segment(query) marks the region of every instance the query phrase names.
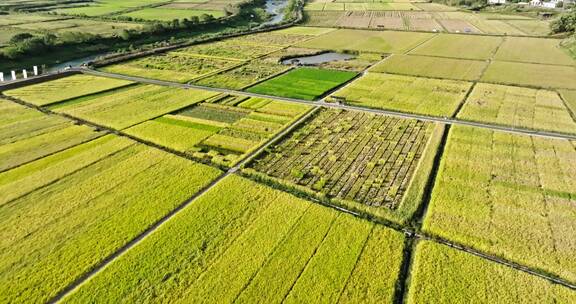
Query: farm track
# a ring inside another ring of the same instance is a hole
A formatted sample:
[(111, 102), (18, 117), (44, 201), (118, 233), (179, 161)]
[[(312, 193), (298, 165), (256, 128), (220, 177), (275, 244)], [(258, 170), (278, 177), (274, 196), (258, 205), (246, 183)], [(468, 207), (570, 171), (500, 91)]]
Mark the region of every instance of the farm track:
[[(189, 88), (222, 93), (252, 97), (256, 97), (274, 99), (281, 101), (333, 108), (348, 110), (368, 112), (381, 115), (386, 115), (394, 117), (416, 119), (424, 121), (435, 122), (450, 125), (462, 125), (482, 128), (516, 134), (536, 136), (547, 138), (576, 140), (576, 135), (544, 131), (539, 131), (522, 128), (507, 127), (499, 125), (462, 120), (454, 118), (446, 118), (424, 115), (407, 113), (396, 111), (370, 108), (330, 103), (320, 100), (315, 102), (294, 98), (281, 97), (235, 90), (210, 87), (178, 83), (174, 82), (137, 77), (98, 71), (90, 69), (77, 69), (82, 73), (98, 76), (127, 80), (141, 83), (187, 89)], [(3, 89), (0, 85), (0, 91)]]
[[(195, 88), (209, 91), (256, 97), (272, 98), (283, 101), (310, 105), (314, 106), (310, 111), (285, 128), (259, 148), (252, 152), (236, 165), (224, 172), (209, 184), (149, 227), (142, 233), (127, 243), (105, 259), (94, 268), (77, 279), (70, 285), (61, 291), (48, 302), (53, 303), (58, 302), (69, 293), (102, 270), (110, 263), (136, 245), (196, 199), (228, 176), (235, 173), (243, 166), (270, 146), (279, 141), (320, 109), (324, 107), (367, 112), (395, 117), (416, 119), (441, 123), (449, 125), (465, 125), (502, 131), (512, 133), (537, 136), (550, 138), (575, 140), (576, 136), (562, 134), (551, 132), (542, 132), (523, 129), (511, 128), (488, 124), (470, 122), (449, 118), (440, 118), (421, 115), (408, 114), (394, 111), (372, 109), (328, 103), (321, 101), (315, 103), (298, 99), (278, 97), (233, 90), (214, 88), (133, 77), (84, 69), (79, 72), (102, 76), (130, 80), (137, 82), (182, 88)], [(560, 278), (553, 274), (537, 269), (525, 266), (500, 257), (483, 252), (455, 242), (419, 231), (419, 228), (406, 228), (386, 222), (337, 206), (324, 202), (314, 201), (323, 205), (373, 222), (404, 233), (409, 241), (406, 242), (405, 254), (403, 264), (404, 274), (399, 278), (398, 285), (400, 290), (395, 295), (403, 298), (407, 290), (407, 276), (410, 266), (410, 261), (413, 254), (412, 247), (413, 240), (426, 240), (438, 243), (509, 267), (547, 280), (554, 283), (576, 290), (576, 285)], [(47, 109), (13, 98), (0, 95), (4, 98), (48, 114), (58, 115), (82, 124), (88, 125), (110, 133), (130, 138), (138, 142), (184, 158), (192, 158), (179, 152), (127, 135), (120, 131), (106, 127), (66, 114), (56, 113)], [(401, 303), (402, 299), (396, 298), (396, 303)], [(425, 215), (425, 209), (422, 209), (421, 217)]]

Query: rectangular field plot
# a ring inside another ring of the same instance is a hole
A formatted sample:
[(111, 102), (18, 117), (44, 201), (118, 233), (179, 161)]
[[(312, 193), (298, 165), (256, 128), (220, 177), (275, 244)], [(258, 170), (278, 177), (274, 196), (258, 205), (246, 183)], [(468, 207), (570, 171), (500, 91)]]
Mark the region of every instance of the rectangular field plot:
[(101, 68), (101, 70), (108, 72), (140, 77), (180, 82), (186, 82), (205, 75), (230, 68), (242, 63), (236, 60), (217, 58), (179, 53), (169, 53), (165, 54), (151, 56)]
[(496, 61), (492, 61), (489, 65), (480, 81), (502, 84), (518, 85), (535, 87), (540, 88), (565, 89), (576, 89), (576, 66), (565, 66), (508, 62)]
[(357, 74), (353, 72), (332, 70), (327, 70), (312, 68), (298, 68), (249, 88), (245, 91), (255, 93), (301, 99), (312, 101), (321, 96), (325, 93), (333, 89), (354, 78)]
[(443, 80), (428, 78), (424, 78), (369, 72), (346, 87), (336, 92), (331, 96), (352, 105), (359, 106), (392, 110), (410, 113), (449, 117), (453, 115), (465, 96), (472, 84), (468, 82), (451, 80)]
[(2, 92), (4, 95), (14, 97), (33, 104), (40, 106), (71, 99), (82, 96), (126, 86), (133, 83), (129, 81), (86, 75), (75, 75), (67, 77), (20, 88)]
[(576, 260), (573, 253), (576, 249), (576, 166), (576, 147), (569, 141), (517, 135), (477, 128), (452, 126), (423, 226), (427, 232), (522, 264), (549, 272), (572, 282), (576, 282)]
[(339, 301), (354, 303), (387, 303), (392, 301), (402, 259), (403, 235), (399, 233), (310, 202), (232, 174), (187, 207), (137, 246), (120, 257), (64, 300), (74, 303), (109, 301), (126, 301), (141, 302), (153, 299), (162, 299), (169, 302), (179, 300), (190, 303), (204, 302), (213, 303), (251, 303), (255, 302), (272, 303), (301, 303), (312, 302), (333, 303)]
[(195, 157), (207, 160), (219, 165), (230, 166), (238, 162), (245, 154), (249, 153), (305, 113), (310, 107), (305, 105), (291, 104), (266, 99), (231, 96), (226, 95), (218, 98), (214, 103), (206, 103), (169, 115), (142, 123), (126, 130), (127, 133), (142, 139), (189, 154)]
[(421, 188), (429, 173), (431, 160), (434, 156), (439, 138), (442, 132), (441, 127), (415, 120), (398, 119), (361, 112), (337, 110), (321, 110), (309, 121), (251, 163), (245, 172), (263, 179), (270, 179), (276, 182), (321, 198), (326, 197), (338, 204), (354, 209), (399, 222), (410, 216), (420, 202)]
[(46, 115), (38, 111), (26, 108), (22, 106), (6, 101), (0, 100), (0, 172), (17, 167), (43, 157), (96, 138), (103, 134), (86, 126), (76, 125), (62, 118), (50, 115)]
[(538, 304), (545, 303), (576, 303), (576, 292), (570, 289), (533, 275), (442, 245), (428, 241), (422, 241), (417, 244), (408, 291), (408, 297), (406, 303), (413, 304), (442, 304), (467, 302), (469, 298), (480, 303), (517, 303), (517, 302)]
[(257, 47), (261, 46), (276, 47), (286, 47), (302, 41), (307, 40), (315, 35), (288, 33), (283, 33), (283, 31), (273, 31), (271, 32), (266, 32), (241, 36), (236, 38), (232, 38), (225, 41), (235, 44), (243, 44), (252, 45)]
[(66, 150), (0, 174), (0, 187), (7, 197), (2, 196), (0, 231), (0, 293), (6, 302), (46, 302), (164, 216), (188, 199), (220, 174), (219, 170), (203, 165), (117, 137), (110, 135), (95, 141)]
[(482, 122), (494, 123), (502, 125), (539, 130), (551, 131), (576, 134), (576, 123), (557, 92), (526, 88), (479, 83), (474, 88), (458, 115), (460, 119)]
[(132, 30), (141, 29), (144, 27), (142, 24), (134, 23), (106, 22), (82, 19), (65, 19), (67, 20), (62, 20), (47, 22), (30, 23), (17, 25), (15, 27), (28, 30), (44, 31), (42, 30), (52, 31), (58, 33), (75, 32), (79, 32), (97, 34), (104, 36), (111, 36), (119, 34), (123, 30)]
[(185, 107), (199, 102), (216, 95), (216, 93), (194, 89), (181, 89), (157, 86), (153, 85), (139, 85), (71, 100), (51, 107), (54, 111), (64, 113), (116, 129), (123, 129), (139, 123)]
[(413, 50), (409, 54), (422, 55), (466, 59), (470, 59), (485, 60), (491, 58), (499, 45), (503, 42), (503, 37), (478, 36), (472, 35), (460, 35), (442, 34), (437, 36)]
[(312, 26), (331, 27), (335, 26), (338, 20), (343, 16), (344, 16), (344, 12), (328, 11), (313, 11), (305, 10), (303, 14), (304, 16), (304, 24), (307, 26)]
[(416, 76), (451, 79), (458, 80), (478, 80), (487, 65), (486, 61), (445, 58), (423, 56), (405, 55), (397, 54), (399, 55), (393, 55), (370, 69), (370, 71), (377, 72), (386, 72), (396, 74), (400, 74)]
[(342, 29), (325, 34), (297, 45), (300, 47), (330, 50), (350, 50), (385, 53), (403, 53), (434, 36), (434, 34), (428, 33), (402, 32), (387, 31), (383, 32), (375, 31), (349, 30)]
[(195, 82), (196, 84), (206, 86), (241, 90), (260, 81), (262, 81), (275, 75), (283, 72), (289, 69), (289, 66), (269, 63), (259, 60), (255, 60), (247, 63), (236, 68), (213, 75), (199, 80)]
[(231, 59), (245, 60), (254, 58), (271, 53), (280, 49), (280, 47), (274, 46), (247, 44), (239, 43), (239, 41), (231, 39), (227, 39), (227, 40), (204, 44), (200, 44), (185, 48), (179, 49), (175, 51), (168, 54), (178, 54), (201, 55), (215, 58), (233, 60)]
[(531, 63), (553, 64), (564, 65), (570, 65), (574, 66), (576, 63), (560, 45), (561, 39), (555, 39), (527, 38), (515, 37), (507, 37), (504, 42), (498, 50), (494, 58), (495, 60), (524, 62)]
[(573, 114), (574, 115), (576, 115), (576, 90), (561, 90), (560, 93), (565, 103), (568, 108)]

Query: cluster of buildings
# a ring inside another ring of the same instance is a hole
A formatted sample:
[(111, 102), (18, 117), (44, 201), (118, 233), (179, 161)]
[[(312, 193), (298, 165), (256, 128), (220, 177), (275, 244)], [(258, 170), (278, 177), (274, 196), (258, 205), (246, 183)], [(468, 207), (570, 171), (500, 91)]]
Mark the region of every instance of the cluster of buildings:
[[(530, 0), (530, 2), (519, 2), (516, 4), (535, 7), (550, 8), (554, 8), (563, 7), (566, 5), (570, 4), (574, 4), (576, 0)], [(507, 0), (487, 0), (489, 4), (493, 5), (500, 4), (508, 4)]]

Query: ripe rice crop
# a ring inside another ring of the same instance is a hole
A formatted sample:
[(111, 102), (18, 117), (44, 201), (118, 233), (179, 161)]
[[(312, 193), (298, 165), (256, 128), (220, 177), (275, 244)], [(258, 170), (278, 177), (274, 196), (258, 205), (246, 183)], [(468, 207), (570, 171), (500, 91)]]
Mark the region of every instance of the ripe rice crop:
[[(419, 204), (419, 197), (411, 192), (418, 191), (418, 182), (411, 183), (412, 176), (416, 176), (427, 177), (429, 156), (434, 156), (439, 134), (434, 131), (435, 125), (413, 120), (408, 120), (379, 116), (362, 112), (334, 110), (323, 110), (315, 114), (314, 118), (254, 160), (244, 171), (257, 177), (270, 178), (291, 187), (309, 189), (305, 191), (330, 198), (336, 203), (358, 210), (399, 221), (403, 221), (402, 217), (410, 217), (414, 207)], [(397, 215), (390, 215), (394, 211), (398, 211)], [(403, 200), (406, 195), (410, 201)]]
[(216, 95), (216, 93), (194, 89), (181, 89), (157, 86), (153, 85), (139, 85), (125, 90), (115, 91), (104, 94), (91, 96), (88, 98), (83, 98), (59, 105), (53, 110), (61, 112), (96, 123), (118, 129), (123, 129), (139, 123), (188, 106), (199, 102), (205, 99)]
[(458, 114), (458, 118), (475, 121), (492, 123), (536, 130), (542, 130), (576, 134), (576, 123), (557, 92), (543, 90), (479, 83), (474, 88), (461, 110)]
[(403, 53), (413, 48), (434, 36), (434, 34), (428, 33), (403, 32), (385, 31), (381, 32), (377, 31), (354, 30), (342, 29), (325, 34), (304, 42), (297, 44), (298, 47), (311, 48), (327, 50), (351, 50), (382, 53)]
[(369, 70), (375, 72), (386, 72), (396, 74), (400, 74), (425, 77), (441, 78), (457, 80), (478, 80), (487, 65), (486, 61), (469, 60), (409, 55), (403, 55), (399, 54), (390, 56)]
[(572, 303), (576, 301), (576, 293), (570, 289), (533, 275), (445, 246), (428, 241), (422, 241), (417, 244), (408, 291), (407, 303), (411, 304), (430, 303), (463, 303), (472, 299), (485, 303), (516, 303), (520, 301), (524, 303)]
[(251, 61), (251, 62), (233, 69), (202, 79), (196, 82), (196, 84), (205, 86), (225, 88), (236, 89), (242, 89), (255, 83), (287, 70), (289, 67), (277, 64), (271, 64), (260, 61)]
[(331, 70), (326, 70), (311, 68), (298, 68), (276, 77), (251, 87), (246, 90), (250, 92), (271, 95), (309, 100), (313, 100), (321, 96), (326, 92), (350, 80), (356, 76), (356, 73), (350, 72)]
[(238, 62), (225, 59), (221, 59), (209, 57), (202, 57), (179, 53), (166, 53), (168, 54), (156, 55), (134, 60), (128, 62), (105, 67), (101, 70), (108, 72), (134, 76), (180, 82), (186, 82), (191, 80), (208, 74), (235, 66)]
[(3, 92), (4, 95), (14, 97), (39, 106), (51, 104), (57, 102), (116, 88), (132, 84), (129, 81), (86, 75), (75, 75), (24, 87)]
[[(6, 302), (46, 302), (74, 281), (100, 263), (107, 257), (190, 197), (222, 172), (218, 170), (202, 165), (141, 145), (133, 145), (75, 171), (63, 176), (48, 184), (14, 200), (0, 208), (0, 266), (3, 270), (0, 274), (0, 292)], [(40, 174), (54, 172), (56, 167), (45, 167), (46, 163), (41, 161), (36, 169), (34, 162), (30, 167)], [(93, 155), (85, 154), (75, 159), (89, 162)], [(19, 175), (15, 185), (26, 180), (26, 175)], [(56, 158), (63, 159), (69, 156), (56, 154)], [(61, 170), (71, 170), (67, 165)], [(106, 149), (114, 148), (105, 143)]]
[(195, 55), (203, 55), (213, 57), (215, 58), (228, 59), (246, 60), (254, 58), (279, 50), (279, 47), (263, 45), (245, 44), (238, 43), (238, 40), (228, 39), (226, 40), (210, 43), (196, 45), (178, 50), (177, 52), (172, 52), (168, 54), (177, 53)]
[(97, 302), (103, 300), (140, 302), (151, 298), (169, 301), (180, 299), (186, 302), (237, 302), (242, 303), (260, 301), (271, 303), (298, 300), (306, 302), (316, 301), (335, 302), (340, 296), (352, 302), (377, 303), (387, 302), (393, 297), (402, 257), (403, 238), (402, 234), (312, 203), (232, 174), (187, 207), (140, 244), (120, 257), (64, 300), (74, 303)]
[[(86, 126), (79, 126), (68, 124), (64, 127), (60, 128), (34, 136), (23, 136), (9, 143), (0, 146), (0, 171), (4, 171), (43, 157), (44, 156), (54, 153), (90, 140), (102, 135), (102, 133), (98, 132), (91, 128)], [(27, 122), (34, 125), (34, 120)]]
[(472, 84), (468, 82), (449, 80), (443, 80), (427, 78), (421, 78), (397, 75), (376, 73), (370, 72), (339, 91), (335, 92), (332, 96), (344, 98), (346, 103), (353, 105), (374, 108), (388, 109), (402, 112), (422, 114), (437, 116), (445, 116), (449, 117), (453, 115), (465, 96)]
[(576, 249), (576, 178), (576, 149), (570, 141), (510, 134), (477, 128), (452, 126), (423, 226), (425, 231), (525, 265), (552, 273), (576, 283), (576, 260), (573, 253)]
[(227, 40), (234, 45), (237, 44), (245, 44), (249, 45), (260, 46), (264, 45), (270, 47), (284, 47), (289, 46), (304, 40), (310, 39), (310, 35), (300, 35), (291, 33), (289, 34), (285, 34), (280, 31), (274, 31), (270, 32), (266, 32), (248, 35), (238, 37)]
[(502, 37), (479, 36), (467, 35), (456, 35), (440, 34), (410, 52), (410, 54), (419, 55), (423, 55), (443, 57), (453, 58), (485, 60), (491, 58), (494, 52), (503, 41)]
[[(216, 103), (212, 104), (206, 103), (183, 110), (173, 115), (166, 115), (160, 118), (142, 123), (126, 130), (127, 133), (139, 138), (173, 149), (190, 154), (195, 157), (208, 160), (218, 165), (231, 166), (239, 161), (244, 156), (309, 110), (308, 106), (298, 105), (258, 98), (250, 98), (240, 102), (237, 106), (229, 106)], [(219, 98), (220, 102), (225, 102), (226, 98)]]
[(565, 66), (508, 62), (496, 61), (492, 61), (482, 77), (480, 81), (502, 84), (528, 86), (540, 88), (567, 89), (576, 89), (576, 67), (572, 66)]
[(561, 90), (560, 93), (565, 103), (568, 108), (573, 114), (574, 115), (576, 115), (576, 90)]
[(507, 37), (495, 55), (495, 60), (508, 61), (512, 61), (534, 63), (568, 65), (574, 66), (576, 63), (565, 51), (561, 49), (560, 43), (561, 39), (548, 39), (521, 37)]

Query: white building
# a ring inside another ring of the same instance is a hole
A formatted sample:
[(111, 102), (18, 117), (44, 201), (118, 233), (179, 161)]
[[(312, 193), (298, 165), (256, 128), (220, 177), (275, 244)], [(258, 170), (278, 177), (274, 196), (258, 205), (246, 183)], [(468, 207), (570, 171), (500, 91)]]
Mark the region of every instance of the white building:
[(497, 4), (506, 4), (506, 0), (488, 0), (488, 4), (492, 5)]

